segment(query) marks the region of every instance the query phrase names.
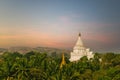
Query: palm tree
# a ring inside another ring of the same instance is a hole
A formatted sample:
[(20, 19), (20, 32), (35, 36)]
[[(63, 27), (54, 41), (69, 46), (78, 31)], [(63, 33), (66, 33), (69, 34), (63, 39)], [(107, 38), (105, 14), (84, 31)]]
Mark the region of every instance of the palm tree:
[(18, 79), (19, 80), (29, 80), (30, 79), (29, 75), (30, 69), (29, 64), (27, 58), (19, 58), (21, 59), (17, 59), (16, 63), (14, 63), (15, 69), (16, 73), (15, 71), (14, 77)]
[(1, 76), (0, 74), (1, 79), (11, 80), (13, 77), (14, 71), (15, 73), (14, 68), (16, 66), (12, 65), (12, 63), (11, 62), (6, 60), (6, 61), (3, 62), (1, 67), (0, 68)]

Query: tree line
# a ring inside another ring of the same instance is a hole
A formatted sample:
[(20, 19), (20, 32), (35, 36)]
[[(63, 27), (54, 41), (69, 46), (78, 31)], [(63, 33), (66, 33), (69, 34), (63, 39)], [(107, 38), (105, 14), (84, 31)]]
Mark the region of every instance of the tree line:
[(61, 57), (53, 56), (48, 56), (47, 53), (42, 53), (31, 51), (31, 52), (24, 54), (24, 55), (17, 52), (12, 53), (8, 52), (6, 52), (0, 56), (0, 80), (120, 80), (120, 54), (110, 53), (106, 53), (102, 54), (96, 53), (95, 54), (93, 59), (88, 60), (86, 56), (82, 57), (79, 61), (75, 62), (71, 62), (69, 61), (69, 57), (65, 56), (65, 60), (66, 64), (61, 67), (60, 69)]

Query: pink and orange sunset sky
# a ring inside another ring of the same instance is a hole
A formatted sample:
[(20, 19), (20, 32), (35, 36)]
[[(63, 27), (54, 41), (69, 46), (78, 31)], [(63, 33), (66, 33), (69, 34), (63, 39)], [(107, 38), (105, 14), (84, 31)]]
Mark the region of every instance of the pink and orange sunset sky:
[(120, 32), (120, 4), (119, 6), (120, 1), (118, 0), (90, 0), (28, 0), (1, 0), (0, 3), (0, 47), (2, 48), (6, 48), (14, 46), (22, 46), (35, 47), (42, 46), (60, 48), (70, 49), (74, 46), (78, 36), (78, 33), (81, 32), (84, 45), (91, 48), (94, 51), (119, 51), (120, 49), (120, 36), (119, 38)]

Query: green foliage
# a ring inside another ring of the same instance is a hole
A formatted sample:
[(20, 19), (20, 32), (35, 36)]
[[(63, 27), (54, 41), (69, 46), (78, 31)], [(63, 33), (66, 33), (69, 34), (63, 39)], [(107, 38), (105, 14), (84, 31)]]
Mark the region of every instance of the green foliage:
[[(79, 61), (75, 62), (70, 62), (68, 57), (65, 57), (66, 63), (62, 68), (60, 68), (61, 58), (59, 57), (55, 57), (57, 56), (54, 52), (53, 57), (49, 56), (48, 55), (44, 53), (40, 53), (32, 51), (28, 53), (24, 55), (23, 55), (17, 52), (12, 53), (6, 52), (2, 55), (0, 57), (0, 80), (120, 80), (120, 54), (109, 53), (103, 54), (95, 53), (94, 59), (88, 60), (86, 56), (82, 57)], [(102, 59), (101, 61), (99, 60)]]

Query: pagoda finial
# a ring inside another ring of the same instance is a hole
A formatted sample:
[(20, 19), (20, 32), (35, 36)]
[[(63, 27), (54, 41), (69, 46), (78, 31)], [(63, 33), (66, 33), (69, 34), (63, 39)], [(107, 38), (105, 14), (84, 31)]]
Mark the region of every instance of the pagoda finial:
[(79, 33), (79, 36), (81, 36), (81, 33)]

